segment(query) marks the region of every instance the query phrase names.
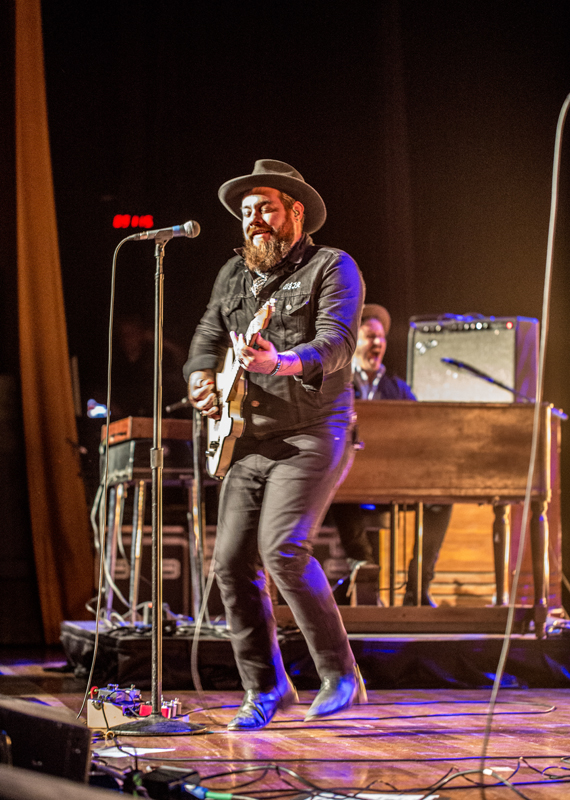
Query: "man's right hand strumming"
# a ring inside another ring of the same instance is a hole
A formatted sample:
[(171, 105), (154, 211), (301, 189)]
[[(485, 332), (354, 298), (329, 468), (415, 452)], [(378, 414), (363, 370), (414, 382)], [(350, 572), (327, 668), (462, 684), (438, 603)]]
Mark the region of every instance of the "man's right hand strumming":
[(217, 418), (220, 416), (218, 403), (218, 396), (216, 391), (215, 376), (213, 370), (194, 371), (190, 376), (188, 386), (188, 395), (191, 403), (203, 416)]

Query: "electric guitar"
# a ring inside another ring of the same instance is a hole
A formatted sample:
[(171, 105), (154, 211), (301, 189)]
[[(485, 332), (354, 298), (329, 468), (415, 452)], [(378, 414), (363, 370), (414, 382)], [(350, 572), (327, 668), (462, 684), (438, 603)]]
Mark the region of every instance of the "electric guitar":
[[(247, 393), (247, 381), (244, 375), (244, 369), (238, 361), (234, 359), (234, 351), (231, 347), (227, 352), (222, 371), (216, 375), (216, 388), (220, 413), (220, 419), (207, 418), (207, 433), (206, 468), (209, 475), (214, 478), (222, 479), (229, 468), (236, 441), (243, 433), (245, 422), (242, 415), (243, 403)], [(275, 306), (275, 300), (270, 298), (256, 313), (247, 330), (244, 338), (248, 346), (253, 346), (257, 339), (259, 332), (267, 327)]]

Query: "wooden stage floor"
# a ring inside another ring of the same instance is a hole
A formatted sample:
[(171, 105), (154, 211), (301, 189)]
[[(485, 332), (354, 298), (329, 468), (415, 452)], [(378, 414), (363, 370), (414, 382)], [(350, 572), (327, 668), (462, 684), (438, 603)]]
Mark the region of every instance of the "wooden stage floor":
[[(452, 780), (432, 791), (434, 796), (463, 799), (482, 797), (474, 782), (479, 776), (459, 773), (479, 769), (489, 690), (376, 690), (369, 692), (369, 702), (324, 722), (305, 723), (302, 718), (315, 692), (300, 691), (300, 703), (279, 716), (264, 730), (252, 733), (228, 732), (224, 727), (242, 698), (240, 692), (208, 691), (203, 696), (193, 691), (168, 692), (167, 699), (178, 696), (191, 721), (206, 724), (208, 732), (182, 737), (122, 738), (120, 744), (164, 749), (139, 761), (139, 765), (167, 764), (195, 769), (206, 788), (252, 798), (294, 797), (324, 789), (350, 797), (360, 792), (378, 800), (382, 795), (421, 798), (430, 796), (430, 789), (447, 776)], [(570, 780), (570, 689), (506, 689), (499, 692), (485, 767), (514, 784), (518, 793), (506, 786), (485, 788), (486, 799), (518, 797), (545, 800), (568, 797), (570, 787), (559, 779)], [(61, 651), (17, 652), (4, 648), (0, 650), (0, 694), (27, 698), (69, 710), (71, 720), (80, 708), (84, 686), (73, 674), (50, 671), (64, 661)], [(133, 758), (108, 759), (109, 764), (122, 769), (132, 766)], [(93, 746), (98, 749), (113, 745), (99, 741)], [(498, 779), (489, 775), (488, 783)]]

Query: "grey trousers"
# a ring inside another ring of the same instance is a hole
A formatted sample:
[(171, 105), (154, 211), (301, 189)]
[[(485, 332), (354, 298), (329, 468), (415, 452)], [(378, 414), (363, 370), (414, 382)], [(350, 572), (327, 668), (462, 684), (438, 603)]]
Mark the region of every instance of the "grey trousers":
[(238, 440), (232, 464), (223, 482), (219, 506), (215, 564), (216, 574), (230, 630), (234, 654), (244, 689), (267, 691), (283, 682), (285, 671), (277, 639), (275, 621), (265, 573), (266, 568), (290, 608), (306, 640), (320, 678), (350, 672), (355, 662), (339, 612), (323, 569), (312, 555), (311, 540), (318, 529), (333, 493), (352, 461), (351, 432), (345, 427), (327, 426), (300, 431), (284, 437), (261, 440)]

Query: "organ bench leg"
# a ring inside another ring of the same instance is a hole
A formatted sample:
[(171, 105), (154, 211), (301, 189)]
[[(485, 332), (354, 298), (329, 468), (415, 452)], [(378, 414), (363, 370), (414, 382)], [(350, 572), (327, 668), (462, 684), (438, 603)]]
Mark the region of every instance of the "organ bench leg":
[(424, 505), (422, 501), (418, 501), (416, 508), (415, 519), (415, 537), (417, 548), (417, 561), (416, 606), (421, 607), (422, 603), (423, 580), (422, 576), (423, 570), (423, 517)]
[(548, 503), (543, 500), (531, 501), (530, 533), (534, 590), (534, 611), (535, 633), (538, 638), (543, 638), (545, 634), (545, 626), (548, 609), (549, 579), (550, 575), (548, 550), (549, 542), (549, 532), (547, 515)]
[(495, 606), (509, 605), (509, 572), (510, 538), (511, 527), (510, 525), (511, 513), (510, 504), (498, 504), (494, 506), (493, 543), (495, 571), (496, 593)]
[(399, 513), (399, 505), (392, 501), (390, 515), (390, 547), (389, 586), (389, 604), (391, 608), (395, 605), (396, 562)]
[[(548, 504), (545, 500), (536, 500), (531, 502), (530, 536), (534, 590), (534, 613), (535, 631), (538, 638), (545, 637), (544, 629), (548, 612), (549, 566), (548, 549), (549, 535), (547, 514)], [(495, 561), (496, 589), (496, 605), (500, 606), (509, 604), (509, 561), (510, 539), (510, 505), (499, 504), (494, 507), (493, 541)]]

